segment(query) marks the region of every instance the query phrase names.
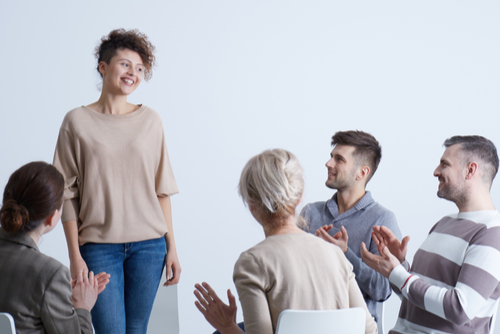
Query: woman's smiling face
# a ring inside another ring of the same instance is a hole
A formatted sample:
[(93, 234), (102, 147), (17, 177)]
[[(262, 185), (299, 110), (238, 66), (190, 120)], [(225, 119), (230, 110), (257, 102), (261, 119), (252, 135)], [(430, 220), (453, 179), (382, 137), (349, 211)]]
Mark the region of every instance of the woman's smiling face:
[(129, 95), (138, 87), (143, 78), (144, 70), (141, 57), (137, 52), (127, 49), (122, 48), (117, 50), (115, 55), (111, 60), (109, 64), (103, 61), (99, 65), (99, 69), (103, 77), (103, 91), (115, 95)]

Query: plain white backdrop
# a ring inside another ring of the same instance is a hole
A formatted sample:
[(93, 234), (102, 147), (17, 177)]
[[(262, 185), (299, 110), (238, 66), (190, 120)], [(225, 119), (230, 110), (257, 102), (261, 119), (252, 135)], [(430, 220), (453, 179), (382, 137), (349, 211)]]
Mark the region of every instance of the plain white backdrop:
[[(167, 145), (180, 193), (172, 198), (174, 229), (183, 272), (177, 288), (160, 288), (150, 324), (149, 333), (197, 333), (209, 333), (213, 330), (194, 306), (193, 284), (207, 280), (225, 300), (226, 288), (235, 290), (232, 281), (233, 266), (240, 253), (265, 238), (261, 228), (253, 219), (237, 195), (237, 184), (242, 167), (250, 157), (268, 148), (284, 148), (296, 153), (305, 170), (306, 188), (303, 203), (328, 199), (334, 193), (325, 187), (326, 171), (324, 165), (330, 154), (330, 137), (338, 130), (358, 129), (372, 133), (382, 144), (383, 156), (379, 169), (368, 186), (376, 200), (396, 213), (403, 235), (411, 235), (408, 256), (410, 260), (434, 223), (444, 215), (456, 211), (454, 204), (436, 198), (437, 181), (432, 174), (443, 151), (442, 141), (455, 134), (480, 134), (500, 145), (499, 121), (500, 95), (500, 5), (498, 1), (265, 1), (219, 0), (153, 1), (0, 1), (0, 95), (0, 186), (2, 190), (12, 172), (25, 163), (35, 160), (51, 162), (60, 124), (66, 112), (77, 106), (94, 102), (99, 96), (99, 82), (93, 50), (102, 36), (115, 28), (137, 28), (148, 35), (157, 48), (158, 65), (150, 82), (144, 82), (129, 98), (129, 102), (146, 104), (159, 112), (164, 122)], [(63, 231), (61, 225), (42, 239), (40, 250), (69, 265)], [(390, 298), (386, 310), (386, 329), (394, 324), (400, 304), (395, 296)], [(493, 202), (500, 207), (499, 180), (492, 187)]]

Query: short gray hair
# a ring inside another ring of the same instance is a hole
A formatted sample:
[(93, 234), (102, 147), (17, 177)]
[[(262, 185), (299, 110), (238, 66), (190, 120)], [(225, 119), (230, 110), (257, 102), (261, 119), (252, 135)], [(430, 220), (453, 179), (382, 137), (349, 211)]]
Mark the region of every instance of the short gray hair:
[(295, 209), (300, 201), (304, 187), (303, 170), (297, 158), (290, 152), (283, 149), (274, 149), (272, 150), (267, 150), (251, 158), (245, 166), (242, 172), (239, 183), (239, 193), (245, 203), (249, 205), (254, 204), (261, 208), (264, 214), (270, 218), (277, 218), (281, 220), (295, 214)]
[(460, 144), (460, 151), (463, 153), (462, 164), (466, 165), (475, 159), (479, 159), (480, 161), (485, 163), (484, 174), (485, 181), (491, 184), (497, 173), (499, 168), (499, 159), (495, 145), (489, 140), (481, 136), (475, 135), (471, 135), (469, 136), (454, 136), (445, 140), (444, 145), (447, 148), (453, 145)]

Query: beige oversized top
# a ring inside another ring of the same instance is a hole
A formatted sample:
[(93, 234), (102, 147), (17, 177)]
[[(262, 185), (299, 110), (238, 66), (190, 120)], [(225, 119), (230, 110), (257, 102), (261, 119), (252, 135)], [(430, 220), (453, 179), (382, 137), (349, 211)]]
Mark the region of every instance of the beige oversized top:
[(65, 177), (65, 188), (62, 221), (77, 220), (79, 227), (79, 245), (89, 242), (100, 243), (120, 243), (140, 241), (161, 237), (168, 232), (166, 224), (157, 196), (174, 195), (178, 190), (168, 156), (161, 118), (154, 110), (143, 105), (133, 113), (122, 115), (103, 114), (84, 106), (76, 108), (67, 113), (61, 126), (54, 157), (54, 165)]
[(235, 265), (233, 277), (242, 307), (246, 334), (275, 334), (279, 314), (285, 309), (320, 310), (326, 310), (356, 307), (362, 307), (366, 313), (366, 326), (365, 333), (377, 333), (377, 326), (367, 308), (353, 274), (351, 265), (345, 257), (340, 248), (308, 233), (286, 234), (271, 236), (248, 250), (242, 253)]

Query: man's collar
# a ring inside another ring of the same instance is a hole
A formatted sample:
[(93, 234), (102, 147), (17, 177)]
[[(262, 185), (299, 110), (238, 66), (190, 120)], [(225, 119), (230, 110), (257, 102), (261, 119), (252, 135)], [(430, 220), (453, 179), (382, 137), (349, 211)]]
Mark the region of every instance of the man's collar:
[[(348, 213), (346, 212), (358, 211), (362, 209), (370, 204), (374, 202), (370, 191), (366, 191), (362, 198), (355, 204), (352, 208), (342, 214)], [(327, 201), (327, 205), (330, 211), (334, 217), (335, 217), (339, 216), (338, 212), (337, 191), (332, 197), (331, 199)]]
[(0, 228), (0, 239), (8, 240), (8, 241), (17, 243), (39, 251), (39, 250), (35, 242), (28, 234), (21, 232), (11, 232), (9, 233)]

